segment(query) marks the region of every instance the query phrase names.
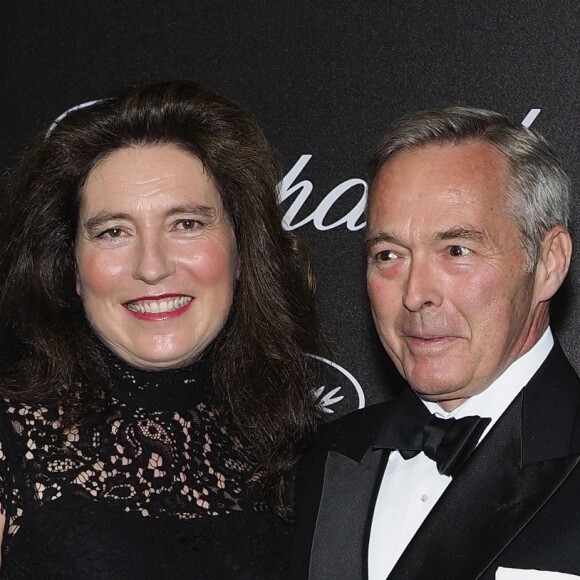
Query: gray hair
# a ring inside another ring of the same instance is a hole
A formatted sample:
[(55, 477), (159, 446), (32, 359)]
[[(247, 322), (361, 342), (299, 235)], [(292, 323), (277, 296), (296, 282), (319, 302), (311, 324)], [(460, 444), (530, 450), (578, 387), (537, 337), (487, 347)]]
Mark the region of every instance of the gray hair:
[(525, 272), (532, 272), (536, 264), (541, 244), (546, 233), (556, 225), (568, 225), (569, 213), (570, 181), (562, 168), (560, 160), (551, 145), (538, 133), (512, 121), (499, 113), (470, 107), (455, 106), (426, 110), (404, 117), (393, 126), (379, 145), (369, 164), (371, 197), (374, 183), (381, 168), (398, 152), (432, 145), (449, 143), (454, 144), (475, 140), (489, 144), (508, 160), (512, 174), (507, 187), (506, 210), (514, 219), (522, 234), (522, 243), (526, 256)]

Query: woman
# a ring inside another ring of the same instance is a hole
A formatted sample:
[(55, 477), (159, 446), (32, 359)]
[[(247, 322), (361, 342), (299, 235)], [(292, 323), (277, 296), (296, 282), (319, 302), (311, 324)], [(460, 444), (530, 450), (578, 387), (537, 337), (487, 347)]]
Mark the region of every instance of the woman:
[(280, 578), (285, 572), (287, 528), (277, 515), (285, 516), (283, 477), (295, 462), (316, 421), (313, 360), (305, 353), (317, 347), (310, 268), (295, 239), (282, 229), (275, 188), (281, 176), (276, 160), (254, 119), (238, 105), (190, 82), (159, 82), (131, 88), (115, 97), (69, 113), (28, 149), (11, 180), (0, 306), (13, 348), (11, 368), (2, 381), (0, 480), (4, 535), (1, 575), (11, 578)]

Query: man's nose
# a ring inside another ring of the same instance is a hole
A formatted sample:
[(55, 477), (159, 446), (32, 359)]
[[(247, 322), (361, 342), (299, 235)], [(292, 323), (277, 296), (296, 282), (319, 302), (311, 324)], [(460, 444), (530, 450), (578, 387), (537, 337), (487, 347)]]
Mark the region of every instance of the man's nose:
[(148, 284), (153, 285), (158, 283), (165, 278), (175, 273), (175, 262), (162, 240), (154, 239), (141, 239), (139, 243), (134, 261), (133, 272), (133, 279), (142, 280)]
[(440, 306), (443, 300), (442, 291), (442, 276), (431, 259), (427, 257), (412, 258), (407, 277), (403, 294), (403, 305), (410, 311), (418, 311), (428, 306)]

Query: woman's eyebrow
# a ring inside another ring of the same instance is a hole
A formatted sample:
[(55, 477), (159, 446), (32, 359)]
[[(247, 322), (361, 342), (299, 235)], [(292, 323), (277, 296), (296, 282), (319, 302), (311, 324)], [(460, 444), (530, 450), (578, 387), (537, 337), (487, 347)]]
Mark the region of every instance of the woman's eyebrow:
[(216, 215), (216, 209), (213, 207), (205, 205), (193, 204), (189, 204), (180, 204), (172, 207), (167, 210), (163, 216), (168, 217), (175, 215), (184, 214), (194, 214), (201, 215), (207, 217), (212, 217)]
[[(216, 209), (210, 206), (195, 204), (179, 204), (168, 209), (163, 215), (165, 217), (170, 217), (174, 215), (189, 214), (195, 214), (208, 217), (212, 217), (216, 215)], [(132, 221), (132, 218), (130, 214), (119, 212), (113, 212), (101, 211), (85, 221), (83, 225), (88, 230), (98, 229), (105, 224), (111, 221), (123, 220)]]
[(120, 220), (131, 220), (129, 214), (123, 213), (116, 213), (104, 211), (100, 211), (94, 216), (86, 220), (83, 225), (88, 230), (92, 230), (97, 229), (103, 225), (111, 221)]

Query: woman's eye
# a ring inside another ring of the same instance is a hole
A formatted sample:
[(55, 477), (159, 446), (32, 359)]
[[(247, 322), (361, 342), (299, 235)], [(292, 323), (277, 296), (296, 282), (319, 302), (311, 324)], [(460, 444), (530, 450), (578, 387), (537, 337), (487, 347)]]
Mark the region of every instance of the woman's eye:
[(123, 230), (119, 228), (109, 228), (103, 232), (98, 235), (99, 238), (118, 238), (123, 234)]
[(453, 257), (463, 257), (471, 253), (470, 249), (463, 246), (459, 246), (455, 245), (454, 246), (450, 246), (449, 250), (449, 254)]
[(191, 230), (195, 229), (201, 225), (203, 225), (198, 220), (190, 219), (181, 219), (183, 220), (179, 220), (176, 224), (176, 228), (178, 229), (187, 230)]

